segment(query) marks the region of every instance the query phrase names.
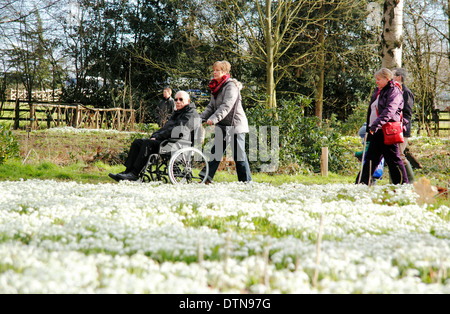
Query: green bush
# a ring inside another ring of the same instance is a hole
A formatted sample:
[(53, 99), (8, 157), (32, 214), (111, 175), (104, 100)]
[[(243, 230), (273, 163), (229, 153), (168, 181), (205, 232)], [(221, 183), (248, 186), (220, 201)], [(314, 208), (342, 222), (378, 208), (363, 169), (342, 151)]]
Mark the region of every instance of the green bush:
[(278, 126), (280, 136), (279, 140), (280, 148), (279, 158), (281, 167), (299, 172), (293, 165), (299, 165), (305, 172), (310, 171), (319, 172), (320, 170), (322, 147), (328, 147), (329, 153), (329, 170), (333, 172), (338, 172), (346, 168), (348, 160), (345, 148), (340, 143), (341, 133), (336, 129), (331, 127), (331, 123), (324, 121), (320, 123), (317, 117), (308, 117), (304, 115), (305, 109), (311, 106), (311, 99), (304, 97), (299, 97), (293, 101), (281, 101), (277, 111), (278, 119), (275, 118), (272, 111), (261, 106), (254, 107), (247, 110), (247, 115), (249, 120), (249, 124), (257, 127), (262, 126)]
[(364, 122), (366, 122), (368, 106), (369, 102), (367, 101), (361, 101), (353, 107), (352, 113), (348, 116), (346, 121), (340, 125), (340, 130), (343, 135), (357, 136), (359, 130), (362, 126)]
[(1, 164), (5, 162), (9, 159), (13, 157), (17, 157), (19, 154), (19, 145), (17, 141), (14, 137), (11, 131), (12, 130), (7, 129), (5, 126), (0, 124), (0, 164)]

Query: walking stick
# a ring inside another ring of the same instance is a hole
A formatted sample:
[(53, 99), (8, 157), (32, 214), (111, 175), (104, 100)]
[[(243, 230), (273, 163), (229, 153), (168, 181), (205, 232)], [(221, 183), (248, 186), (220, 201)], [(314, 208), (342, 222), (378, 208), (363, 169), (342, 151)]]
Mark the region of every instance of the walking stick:
[(361, 167), (358, 180), (358, 184), (360, 184), (362, 174), (363, 170), (364, 163), (366, 152), (366, 147), (368, 134), (367, 132), (365, 133), (363, 149), (363, 153), (361, 161)]

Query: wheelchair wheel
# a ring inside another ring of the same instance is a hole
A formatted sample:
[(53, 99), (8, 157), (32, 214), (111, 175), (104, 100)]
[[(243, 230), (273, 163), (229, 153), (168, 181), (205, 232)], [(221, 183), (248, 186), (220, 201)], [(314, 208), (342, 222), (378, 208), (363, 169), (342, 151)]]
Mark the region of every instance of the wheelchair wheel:
[(151, 181), (156, 181), (160, 180), (159, 167), (160, 160), (158, 155), (151, 155), (149, 159), (147, 167), (147, 171), (150, 177)]
[(169, 177), (170, 181), (174, 184), (203, 183), (205, 183), (207, 179), (206, 175), (209, 171), (209, 166), (207, 160), (205, 156), (202, 152), (195, 148), (190, 147), (186, 147), (175, 152), (170, 160), (168, 170)]

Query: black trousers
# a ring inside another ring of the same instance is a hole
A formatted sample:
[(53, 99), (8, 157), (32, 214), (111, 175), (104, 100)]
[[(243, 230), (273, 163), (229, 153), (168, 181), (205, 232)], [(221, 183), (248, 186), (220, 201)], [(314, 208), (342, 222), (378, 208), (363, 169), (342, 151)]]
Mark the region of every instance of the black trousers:
[[(231, 144), (231, 138), (227, 138), (226, 131), (220, 128), (216, 128), (215, 132), (222, 132), (222, 137), (214, 138), (214, 145), (211, 150), (210, 162), (208, 162), (209, 166), (208, 180), (212, 182), (215, 174), (219, 166), (223, 156), (227, 149), (228, 145), (232, 145), (233, 158), (235, 162), (236, 170), (239, 182), (248, 182), (252, 181), (251, 172), (248, 159), (245, 150), (245, 133), (235, 134), (232, 135), (233, 142)], [(201, 173), (205, 173), (205, 169), (203, 169)]]
[(367, 140), (370, 144), (366, 154), (366, 160), (363, 167), (363, 171), (361, 177), (357, 176), (356, 183), (368, 184), (382, 158), (384, 157), (389, 169), (390, 174), (393, 184), (403, 184), (408, 183), (408, 179), (405, 167), (401, 158), (398, 144), (390, 145), (384, 145), (384, 135), (382, 130), (378, 130), (374, 135), (369, 134)]
[(161, 141), (156, 140), (144, 139), (135, 139), (131, 145), (129, 153), (127, 158), (125, 162), (126, 172), (131, 172), (137, 175), (143, 170), (147, 163), (148, 159), (151, 154), (158, 154)]

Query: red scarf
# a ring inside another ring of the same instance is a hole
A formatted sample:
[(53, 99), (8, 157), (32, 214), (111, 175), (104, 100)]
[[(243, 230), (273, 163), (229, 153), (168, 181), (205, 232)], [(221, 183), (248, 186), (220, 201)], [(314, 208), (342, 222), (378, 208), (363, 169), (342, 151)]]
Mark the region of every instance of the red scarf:
[(214, 98), (216, 98), (221, 89), (223, 85), (230, 77), (230, 75), (229, 74), (225, 74), (220, 80), (221, 81), (217, 81), (214, 79), (212, 79), (209, 84), (209, 88), (210, 88), (212, 95), (213, 93)]
[(395, 86), (396, 86), (401, 90), (399, 91), (403, 91), (402, 85), (398, 82), (396, 81), (394, 81)]

